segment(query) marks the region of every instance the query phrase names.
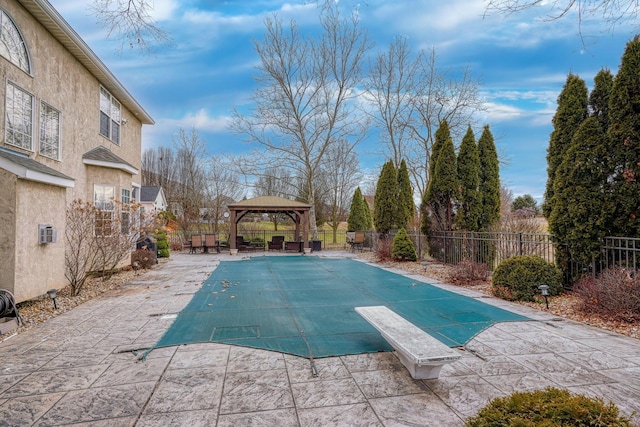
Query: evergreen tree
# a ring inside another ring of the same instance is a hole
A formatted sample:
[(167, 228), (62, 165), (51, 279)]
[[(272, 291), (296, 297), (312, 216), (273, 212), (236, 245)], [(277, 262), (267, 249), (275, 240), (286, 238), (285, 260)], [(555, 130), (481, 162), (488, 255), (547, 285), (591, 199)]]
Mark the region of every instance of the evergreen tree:
[(478, 142), (478, 149), (480, 165), (479, 172), (479, 189), (481, 204), (478, 226), (478, 231), (487, 231), (493, 225), (500, 220), (500, 212), (501, 204), (500, 193), (499, 162), (493, 136), (489, 126), (485, 125), (483, 132)]
[(399, 261), (417, 261), (417, 254), (413, 242), (410, 238), (405, 228), (400, 228), (398, 232), (395, 236), (392, 243), (392, 258)]
[(640, 237), (640, 98), (640, 39), (638, 35), (626, 45), (619, 69), (614, 81), (609, 104), (608, 152), (612, 160), (611, 174), (609, 178), (611, 185), (611, 200), (616, 209), (611, 217), (611, 223), (608, 231), (610, 235), (631, 237)]
[(459, 196), (459, 183), (457, 172), (455, 150), (451, 138), (448, 138), (445, 142), (441, 149), (436, 162), (436, 167), (429, 186), (427, 198), (428, 199), (431, 222), (431, 230), (439, 230), (448, 231), (453, 230), (454, 210), (455, 203), (457, 203)]
[(398, 204), (398, 196), (397, 173), (392, 161), (387, 161), (382, 168), (376, 188), (376, 192), (374, 200), (374, 213), (373, 218), (375, 227), (378, 232), (382, 234), (386, 234), (396, 226)]
[(591, 111), (590, 115), (598, 118), (602, 130), (606, 133), (609, 126), (609, 102), (611, 93), (613, 86), (613, 82), (614, 78), (609, 69), (603, 68), (594, 78), (594, 88), (589, 97), (589, 106)]
[(511, 205), (511, 211), (514, 212), (521, 209), (527, 209), (531, 210), (534, 214), (538, 214), (539, 210), (537, 203), (533, 196), (529, 194), (524, 194), (526, 195), (519, 196), (514, 199)]
[(588, 265), (599, 252), (601, 243), (606, 231), (607, 205), (606, 184), (609, 173), (608, 169), (606, 136), (602, 129), (598, 115), (585, 120), (577, 130), (563, 161), (557, 169), (554, 191), (555, 202), (549, 220), (549, 229), (556, 243), (566, 244), (567, 251), (563, 245), (556, 246), (556, 264), (566, 271), (570, 252), (572, 261), (578, 261)]
[(365, 230), (371, 230), (373, 226), (373, 222), (371, 208), (370, 210), (369, 204), (363, 194), (363, 201), (364, 201), (363, 205), (363, 209), (365, 213), (366, 220), (365, 224), (366, 226)]
[(545, 193), (545, 200), (543, 204), (543, 213), (548, 219), (553, 208), (554, 183), (556, 170), (562, 161), (564, 155), (570, 144), (574, 134), (580, 125), (586, 118), (588, 114), (588, 91), (585, 82), (578, 76), (570, 73), (567, 78), (566, 82), (557, 100), (558, 107), (552, 121), (554, 128), (551, 134), (547, 153), (548, 175)]
[(349, 217), (347, 223), (347, 231), (358, 231), (369, 230), (370, 226), (370, 217), (368, 211), (368, 207), (365, 209), (366, 202), (363, 197), (359, 186), (355, 191), (352, 199)]
[(459, 228), (470, 231), (477, 231), (480, 214), (479, 185), (479, 177), (480, 161), (474, 135), (470, 125), (461, 143), (457, 163), (458, 177), (460, 184), (460, 202), (458, 210), (456, 214), (456, 223)]
[(427, 236), (431, 235), (431, 230), (436, 231), (440, 229), (439, 226), (435, 225), (437, 222), (432, 210), (432, 204), (430, 198), (430, 189), (435, 173), (437, 161), (443, 146), (450, 142), (453, 144), (451, 139), (450, 132), (447, 121), (443, 119), (435, 133), (435, 140), (431, 150), (431, 154), (429, 166), (429, 182), (425, 194), (423, 194), (420, 206), (421, 218), (421, 232)]
[(451, 139), (450, 131), (447, 120), (442, 120), (439, 125), (438, 129), (436, 130), (435, 135), (434, 142), (431, 151), (431, 155), (429, 163), (429, 175), (428, 177), (430, 183), (435, 172), (436, 165), (439, 154), (441, 149), (447, 141)]
[(398, 189), (399, 193), (397, 223), (397, 228), (407, 228), (409, 222), (413, 219), (415, 212), (415, 205), (413, 199), (413, 190), (405, 160), (403, 158), (398, 173)]

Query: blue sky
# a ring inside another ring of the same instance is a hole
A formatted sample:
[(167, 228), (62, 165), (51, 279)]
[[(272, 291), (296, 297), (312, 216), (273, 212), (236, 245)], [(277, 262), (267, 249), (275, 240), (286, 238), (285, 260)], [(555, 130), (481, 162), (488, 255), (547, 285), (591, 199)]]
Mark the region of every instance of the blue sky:
[[(361, 23), (376, 44), (375, 49), (386, 49), (393, 36), (405, 34), (414, 50), (435, 48), (441, 67), (470, 67), (472, 72), (481, 82), (480, 90), (487, 108), (479, 117), (481, 122), (490, 125), (502, 160), (501, 180), (515, 195), (530, 194), (541, 202), (546, 180), (546, 152), (558, 95), (569, 72), (577, 73), (592, 88), (594, 75), (604, 66), (616, 74), (626, 42), (635, 34), (632, 27), (619, 27), (607, 33), (607, 27), (596, 19), (582, 23), (582, 32), (588, 36), (586, 49), (578, 33), (578, 22), (573, 15), (552, 23), (539, 19), (545, 9), (538, 8), (526, 13), (510, 16), (485, 15), (484, 0), (407, 0), (403, 1), (363, 0), (359, 5)], [(173, 38), (173, 45), (159, 48), (154, 54), (145, 56), (134, 49), (119, 50), (119, 42), (106, 39), (106, 32), (77, 0), (49, 0), (52, 4), (153, 117), (156, 125), (143, 127), (143, 147), (170, 146), (172, 137), (179, 128), (198, 130), (211, 155), (246, 153), (254, 148), (228, 130), (228, 119), (234, 106), (245, 107), (255, 86), (253, 79), (258, 58), (253, 49), (253, 40), (263, 38), (265, 16), (275, 13), (284, 20), (294, 19), (302, 29), (317, 24), (316, 1), (240, 0), (230, 1), (208, 0), (154, 0), (154, 18)], [(371, 140), (359, 150), (361, 167), (375, 175), (385, 159), (376, 151), (375, 141)], [(350, 0), (341, 0), (345, 6), (357, 4)]]

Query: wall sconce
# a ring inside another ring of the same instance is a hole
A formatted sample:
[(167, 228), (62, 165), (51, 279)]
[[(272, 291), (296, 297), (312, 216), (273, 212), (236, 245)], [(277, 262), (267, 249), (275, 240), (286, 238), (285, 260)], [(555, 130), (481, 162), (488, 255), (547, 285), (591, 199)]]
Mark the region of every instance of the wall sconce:
[(122, 125), (126, 125), (128, 123), (128, 119), (124, 118), (122, 120), (121, 118), (121, 123)]
[(53, 302), (54, 306), (54, 309), (57, 309), (56, 297), (57, 293), (57, 289), (50, 289), (52, 290), (48, 290), (47, 293), (50, 298)]
[(541, 285), (537, 288), (541, 291), (541, 293), (545, 300), (547, 310), (548, 308), (549, 310), (548, 298), (549, 294), (548, 289), (549, 291), (549, 286), (547, 285)]

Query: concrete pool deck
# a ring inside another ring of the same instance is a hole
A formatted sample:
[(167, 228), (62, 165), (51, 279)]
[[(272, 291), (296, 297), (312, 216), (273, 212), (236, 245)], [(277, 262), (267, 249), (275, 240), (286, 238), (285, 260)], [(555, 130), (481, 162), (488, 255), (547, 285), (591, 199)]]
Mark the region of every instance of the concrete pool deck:
[[(150, 271), (142, 273), (120, 288), (89, 301), (61, 315), (0, 343), (0, 426), (230, 426), (270, 425), (287, 426), (384, 426), (417, 425), (461, 426), (491, 399), (512, 393), (553, 386), (614, 402), (626, 416), (640, 409), (640, 341), (481, 294), (432, 280), (428, 282), (528, 317), (533, 321), (500, 323), (480, 333), (461, 351), (462, 359), (444, 367), (438, 380), (414, 380), (392, 352), (324, 358), (315, 361), (318, 377), (313, 376), (308, 359), (273, 352), (213, 343), (185, 345), (152, 350), (144, 363), (131, 350), (147, 349), (155, 343), (221, 260), (241, 259), (244, 255), (172, 253), (172, 259)], [(352, 256), (344, 251), (322, 251), (319, 256)], [(640, 413), (633, 420), (640, 425)]]

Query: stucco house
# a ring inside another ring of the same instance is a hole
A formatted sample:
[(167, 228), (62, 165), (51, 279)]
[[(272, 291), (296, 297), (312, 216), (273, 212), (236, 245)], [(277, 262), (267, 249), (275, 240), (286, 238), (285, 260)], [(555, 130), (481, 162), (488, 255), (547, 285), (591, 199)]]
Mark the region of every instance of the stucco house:
[(70, 202), (76, 199), (95, 202), (108, 210), (110, 198), (127, 202), (139, 201), (142, 125), (155, 123), (150, 116), (52, 6), (45, 0), (4, 0), (0, 5), (0, 109), (2, 113), (0, 127), (0, 288), (11, 290), (18, 302), (42, 295), (49, 289), (64, 287), (65, 209)]
[(145, 213), (159, 213), (165, 211), (168, 205), (162, 186), (143, 186), (141, 188), (139, 204), (140, 203)]

